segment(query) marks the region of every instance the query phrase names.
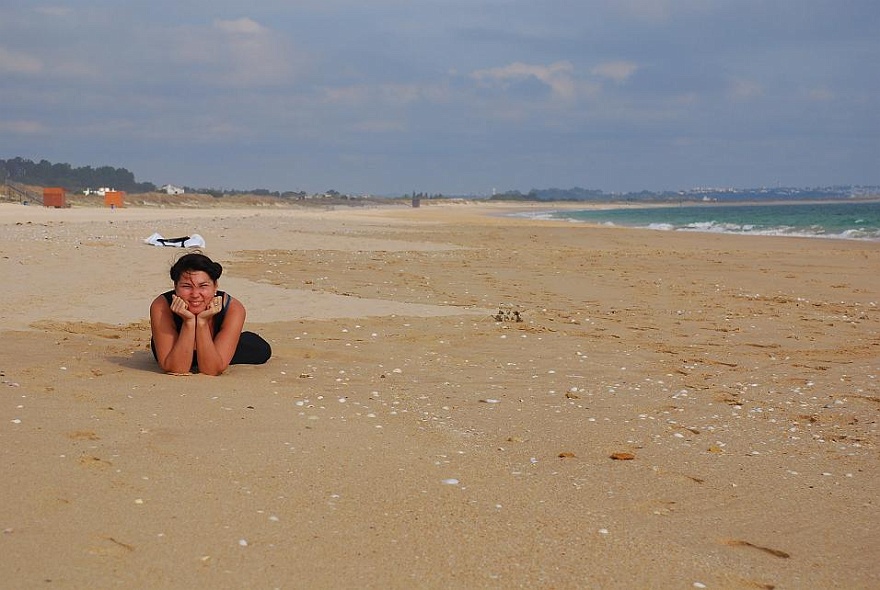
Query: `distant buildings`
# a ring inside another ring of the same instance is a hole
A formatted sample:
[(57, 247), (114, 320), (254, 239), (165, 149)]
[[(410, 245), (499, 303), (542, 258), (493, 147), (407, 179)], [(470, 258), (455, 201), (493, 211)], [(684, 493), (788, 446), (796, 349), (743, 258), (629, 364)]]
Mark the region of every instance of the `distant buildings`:
[(166, 184), (161, 186), (159, 190), (169, 195), (179, 195), (185, 193), (185, 189), (171, 184)]
[(116, 189), (105, 187), (100, 188), (96, 189), (87, 188), (83, 190), (83, 194), (87, 196), (93, 194), (104, 197), (109, 192), (114, 192)]

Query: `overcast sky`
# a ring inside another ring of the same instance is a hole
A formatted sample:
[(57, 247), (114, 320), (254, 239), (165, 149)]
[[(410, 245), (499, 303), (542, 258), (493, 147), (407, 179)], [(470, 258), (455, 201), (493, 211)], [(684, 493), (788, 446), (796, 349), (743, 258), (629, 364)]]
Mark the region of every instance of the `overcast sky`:
[(266, 0), (38, 1), (0, 0), (0, 157), (128, 168), (139, 181), (216, 188), (401, 193), (487, 194), (493, 191), (580, 187), (613, 191), (681, 189), (695, 187), (815, 186), (880, 183), (880, 0)]

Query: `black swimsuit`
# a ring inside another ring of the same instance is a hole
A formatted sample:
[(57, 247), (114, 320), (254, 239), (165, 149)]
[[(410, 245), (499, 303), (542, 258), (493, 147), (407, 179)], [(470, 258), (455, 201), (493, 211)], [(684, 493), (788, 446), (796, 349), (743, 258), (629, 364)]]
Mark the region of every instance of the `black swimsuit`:
[[(236, 349), (230, 364), (262, 364), (268, 361), (271, 356), (271, 347), (268, 342), (254, 332), (242, 331)], [(223, 305), (221, 311), (214, 316), (214, 334), (216, 335), (220, 330), (232, 297), (222, 291), (218, 291), (217, 295), (223, 297)], [(179, 334), (183, 324), (183, 318), (172, 312), (173, 321)], [(172, 302), (173, 290), (162, 294), (170, 306)], [(193, 351), (192, 369), (198, 369), (197, 352)], [(154, 358), (158, 361), (155, 345), (151, 337), (151, 348)]]

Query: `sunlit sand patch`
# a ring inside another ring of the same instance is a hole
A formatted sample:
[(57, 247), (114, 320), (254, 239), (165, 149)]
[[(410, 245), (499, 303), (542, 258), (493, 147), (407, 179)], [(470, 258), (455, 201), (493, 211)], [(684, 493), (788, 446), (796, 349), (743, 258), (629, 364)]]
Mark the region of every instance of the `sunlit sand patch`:
[(412, 303), (381, 299), (375, 299), (291, 289), (238, 279), (231, 278), (224, 281), (224, 288), (234, 295), (238, 293), (246, 294), (241, 296), (248, 310), (248, 322), (262, 323), (308, 319), (356, 318), (372, 316), (386, 316), (435, 317), (475, 314), (485, 315), (488, 311), (483, 309)]

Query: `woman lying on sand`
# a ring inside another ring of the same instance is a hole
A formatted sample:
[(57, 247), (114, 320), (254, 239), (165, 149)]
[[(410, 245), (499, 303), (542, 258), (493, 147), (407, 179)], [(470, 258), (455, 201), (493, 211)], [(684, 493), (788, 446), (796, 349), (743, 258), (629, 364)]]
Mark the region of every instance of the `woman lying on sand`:
[(220, 375), (231, 364), (263, 364), (271, 357), (271, 346), (256, 333), (242, 331), (246, 314), (244, 306), (225, 292), (217, 290), (217, 282), (222, 273), (222, 266), (201, 253), (191, 253), (180, 257), (169, 271), (175, 288), (156, 297), (149, 308), (152, 334), (151, 347), (159, 366), (168, 373), (188, 373), (196, 370), (207, 375)]

